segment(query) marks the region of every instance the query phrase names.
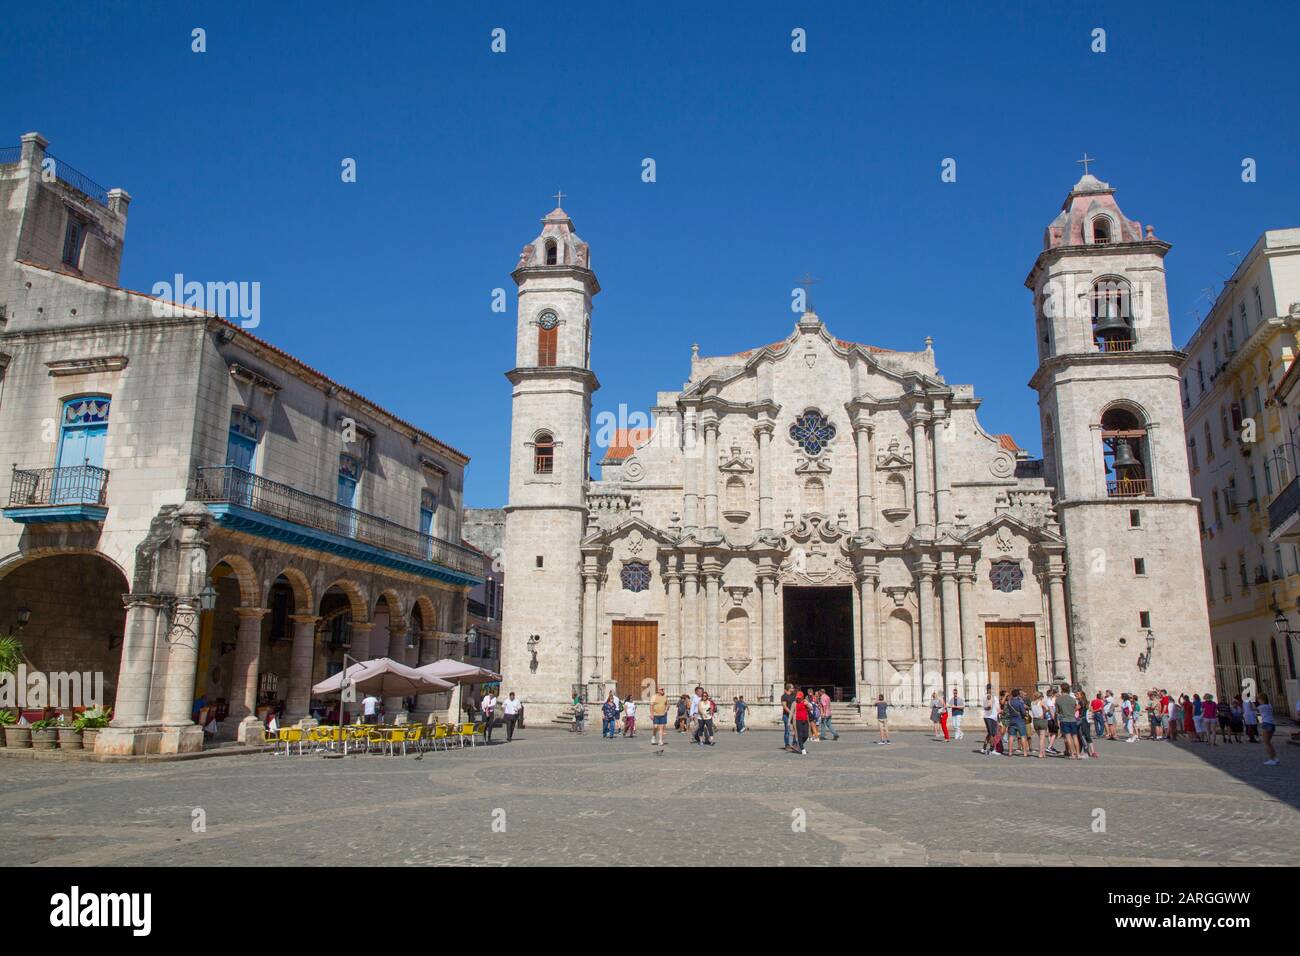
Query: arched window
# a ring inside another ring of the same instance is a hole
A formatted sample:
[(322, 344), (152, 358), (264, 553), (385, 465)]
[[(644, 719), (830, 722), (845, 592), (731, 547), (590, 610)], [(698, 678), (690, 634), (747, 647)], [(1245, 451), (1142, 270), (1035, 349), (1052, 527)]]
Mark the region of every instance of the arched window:
[(548, 475), (553, 473), (554, 467), (554, 454), (555, 448), (553, 436), (548, 433), (541, 433), (534, 441), (534, 473)]
[(557, 363), (558, 319), (554, 312), (546, 311), (538, 319), (538, 351), (537, 364), (541, 367), (554, 367)]
[(1115, 497), (1147, 496), (1153, 494), (1147, 438), (1147, 431), (1135, 412), (1123, 407), (1113, 407), (1104, 413), (1101, 420), (1103, 450), (1106, 472), (1108, 496)]
[(824, 514), (826, 510), (825, 488), (823, 480), (818, 477), (810, 477), (805, 481), (804, 494), (805, 511)]
[(892, 474), (886, 479), (882, 499), (882, 509), (885, 517), (892, 520), (905, 515), (909, 512), (906, 483), (904, 477), (898, 474)]
[(1134, 343), (1133, 316), (1130, 285), (1124, 280), (1113, 276), (1099, 278), (1094, 285), (1090, 298), (1093, 338), (1100, 352), (1123, 352), (1132, 351)]
[(750, 648), (750, 620), (745, 610), (741, 608), (734, 608), (727, 613), (723, 640), (722, 655), (725, 660), (739, 664), (751, 659)]
[(552, 240), (548, 240), (545, 245), (545, 265), (557, 265), (558, 255), (557, 244)]
[(895, 665), (914, 660), (914, 652), (912, 621), (910, 614), (905, 610), (900, 609), (892, 612), (886, 623), (885, 648), (886, 659)]
[(1099, 216), (1092, 221), (1093, 241), (1094, 244), (1109, 244), (1112, 240), (1110, 219), (1104, 216)]

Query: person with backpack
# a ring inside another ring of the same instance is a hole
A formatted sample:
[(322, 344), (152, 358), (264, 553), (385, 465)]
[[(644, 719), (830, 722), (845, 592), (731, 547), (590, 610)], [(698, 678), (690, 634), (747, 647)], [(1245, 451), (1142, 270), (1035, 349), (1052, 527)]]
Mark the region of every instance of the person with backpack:
[(585, 734), (585, 718), (586, 716), (585, 707), (579, 693), (575, 692), (572, 697), (571, 708), (572, 706), (573, 722), (571, 731), (580, 734)]
[(794, 737), (795, 750), (802, 755), (807, 755), (806, 745), (810, 732), (810, 724), (811, 712), (803, 692), (797, 692), (793, 709)]
[(995, 744), (999, 734), (999, 701), (994, 697), (992, 685), (988, 684), (986, 688), (982, 712), (986, 734), (981, 750), (981, 754), (986, 755), (995, 752)]

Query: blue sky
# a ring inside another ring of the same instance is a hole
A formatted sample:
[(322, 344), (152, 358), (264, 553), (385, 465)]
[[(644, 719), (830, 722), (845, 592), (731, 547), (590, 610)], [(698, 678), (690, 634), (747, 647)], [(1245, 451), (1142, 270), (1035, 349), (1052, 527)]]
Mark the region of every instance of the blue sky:
[[(939, 4), (794, 3), (242, 4), (11, 5), (5, 13), (0, 139), (39, 129), (56, 155), (105, 185), (133, 193), (122, 284), (146, 291), (179, 270), (189, 279), (261, 282), (261, 335), (469, 454), (468, 505), (504, 504), (514, 317), (489, 308), (559, 187), (603, 286), (594, 314), (595, 410), (648, 410), (657, 390), (681, 387), (693, 342), (712, 355), (775, 341), (791, 331), (790, 290), (799, 274), (814, 273), (816, 309), (837, 337), (908, 350), (933, 335), (941, 372), (951, 383), (975, 383), (984, 426), (1039, 452), (1031, 303), (1022, 283), (1087, 151), (1126, 212), (1175, 245), (1167, 261), (1175, 341), (1184, 343), (1210, 305), (1203, 290), (1219, 285), (1262, 230), (1300, 225), (1300, 146), (1294, 85), (1284, 78), (1300, 25), (1296, 4)], [(340, 182), (342, 158), (358, 160), (358, 182)], [(207, 30), (207, 53), (190, 52), (192, 28)], [(807, 30), (808, 53), (790, 52), (793, 28)], [(940, 182), (943, 158), (957, 159), (957, 183)], [(1258, 182), (1241, 182), (1242, 158), (1258, 161)], [(507, 53), (489, 51), (493, 28), (506, 29)], [(1090, 52), (1092, 28), (1106, 29), (1107, 52)], [(642, 158), (656, 159), (657, 183), (641, 182)]]

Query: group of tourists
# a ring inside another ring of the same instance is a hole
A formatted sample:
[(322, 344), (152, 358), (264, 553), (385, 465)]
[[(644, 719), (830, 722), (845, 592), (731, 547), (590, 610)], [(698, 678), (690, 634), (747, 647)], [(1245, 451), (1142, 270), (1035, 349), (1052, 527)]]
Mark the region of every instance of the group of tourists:
[(828, 739), (837, 741), (840, 735), (832, 723), (832, 700), (824, 688), (798, 690), (792, 683), (787, 683), (781, 700), (785, 750), (807, 756), (806, 746), (809, 741), (819, 742)]
[[(1098, 758), (1094, 740), (1103, 739), (1133, 743), (1143, 738), (1139, 727), (1144, 716), (1147, 724), (1146, 740), (1176, 740), (1180, 738), (1212, 744), (1242, 741), (1243, 732), (1248, 742), (1263, 742), (1267, 754), (1266, 765), (1275, 767), (1280, 761), (1271, 740), (1276, 730), (1272, 706), (1267, 695), (1234, 697), (1230, 702), (1217, 702), (1213, 694), (1171, 695), (1164, 689), (1151, 689), (1142, 702), (1136, 693), (1097, 690), (1090, 700), (1082, 689), (1064, 683), (1026, 694), (1018, 688), (997, 693), (987, 684), (981, 710), (986, 730), (980, 753), (987, 755), (1036, 757), (1057, 756), (1073, 759)], [(948, 698), (932, 692), (929, 712), (936, 741), (962, 740), (961, 720), (966, 705), (957, 687)], [(882, 695), (876, 703), (882, 743), (888, 743), (887, 706)]]

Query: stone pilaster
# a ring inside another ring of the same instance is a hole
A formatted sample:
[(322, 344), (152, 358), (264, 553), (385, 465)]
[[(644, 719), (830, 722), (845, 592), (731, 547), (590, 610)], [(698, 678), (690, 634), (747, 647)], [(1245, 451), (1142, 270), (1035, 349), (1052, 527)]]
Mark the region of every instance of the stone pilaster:
[(776, 596), (777, 574), (775, 568), (769, 563), (760, 566), (758, 580), (760, 589), (762, 640), (762, 682), (769, 687), (784, 680), (780, 671), (780, 657), (777, 639), (777, 603)]
[(705, 447), (704, 468), (704, 491), (705, 511), (704, 526), (710, 529), (717, 529), (719, 525), (718, 490), (719, 464), (719, 451), (718, 444), (719, 424), (717, 418), (711, 414), (703, 421)]
[(582, 620), (582, 655), (579, 682), (584, 683), (599, 676), (598, 647), (598, 608), (600, 575), (597, 556), (587, 555), (584, 559), (584, 566), (582, 571), (583, 587)]
[(854, 436), (856, 449), (857, 477), (857, 516), (859, 529), (873, 528), (875, 524), (875, 474), (874, 429), (867, 414), (859, 413), (854, 416)]
[(962, 670), (961, 611), (959, 600), (958, 568), (955, 558), (951, 553), (944, 553), (939, 566), (939, 583), (942, 613), (945, 693), (950, 695), (955, 678)]
[(928, 432), (927, 425), (930, 419), (930, 413), (922, 410), (915, 410), (910, 419), (912, 434), (915, 501), (915, 525), (919, 533), (926, 538), (933, 535), (933, 493), (932, 489)]
[(269, 609), (258, 607), (241, 607), (236, 610), (239, 619), (234, 658), (231, 695), (228, 715), (222, 726), (223, 736), (244, 743), (261, 743), (261, 724), (255, 713), (257, 697), (261, 639), (261, 622)]
[(951, 483), (948, 460), (948, 447), (955, 438), (949, 413), (945, 410), (936, 413), (932, 426), (935, 485), (934, 499), (935, 503), (935, 520), (938, 525), (950, 524), (953, 519), (951, 501)]
[(916, 574), (916, 591), (920, 628), (921, 650), (921, 676), (920, 685), (923, 692), (923, 699), (927, 699), (937, 672), (940, 668), (940, 623), (935, 612), (935, 564), (926, 558), (918, 563)]
[(773, 531), (773, 506), (772, 483), (771, 441), (775, 425), (770, 421), (765, 420), (758, 423), (754, 429), (758, 447), (757, 461), (759, 494), (759, 534)]
[(294, 614), (289, 617), (294, 626), (284, 723), (293, 723), (307, 716), (309, 712), (315, 647), (315, 628), (320, 618), (310, 614)]
[(683, 417), (683, 535), (688, 536), (697, 531), (699, 526), (699, 507), (697, 491), (698, 471), (701, 452), (699, 441), (697, 416), (693, 410), (686, 410)]
[(1073, 681), (1073, 671), (1071, 658), (1065, 590), (1065, 569), (1059, 556), (1054, 555), (1049, 558), (1049, 564), (1046, 574), (1048, 583), (1051, 626), (1051, 640), (1053, 660), (1052, 672), (1049, 676), (1069, 681)]
[(704, 674), (701, 665), (700, 630), (699, 624), (701, 615), (700, 610), (698, 557), (693, 554), (686, 554), (683, 561), (683, 610), (682, 614), (683, 654), (683, 683), (691, 686), (703, 682)]
[(718, 683), (721, 654), (719, 629), (720, 601), (721, 564), (714, 559), (708, 559), (704, 566), (705, 588), (705, 600), (704, 643), (705, 673), (709, 687), (715, 688)]
[(958, 587), (960, 604), (961, 652), (964, 673), (967, 677), (963, 692), (969, 701), (982, 692), (982, 681), (974, 675), (980, 670), (980, 663), (977, 657), (977, 621), (974, 594), (975, 575), (974, 570), (974, 559), (967, 554), (959, 558), (958, 579)]
[(861, 688), (858, 693), (859, 700), (872, 699), (881, 692), (881, 648), (879, 628), (879, 608), (878, 601), (879, 573), (875, 562), (865, 565), (858, 571), (859, 627), (857, 654), (859, 664), (858, 677), (866, 686), (866, 694)]
[(666, 585), (668, 614), (666, 625), (666, 646), (664, 656), (664, 677), (660, 677), (661, 683), (677, 684), (683, 680), (683, 670), (682, 623), (681, 619), (683, 582), (681, 572), (671, 568), (664, 575)]
[(371, 621), (352, 621), (349, 628), (351, 632), (349, 654), (354, 660), (361, 661), (369, 660), (373, 656), (371, 652), (371, 635), (375, 623)]

